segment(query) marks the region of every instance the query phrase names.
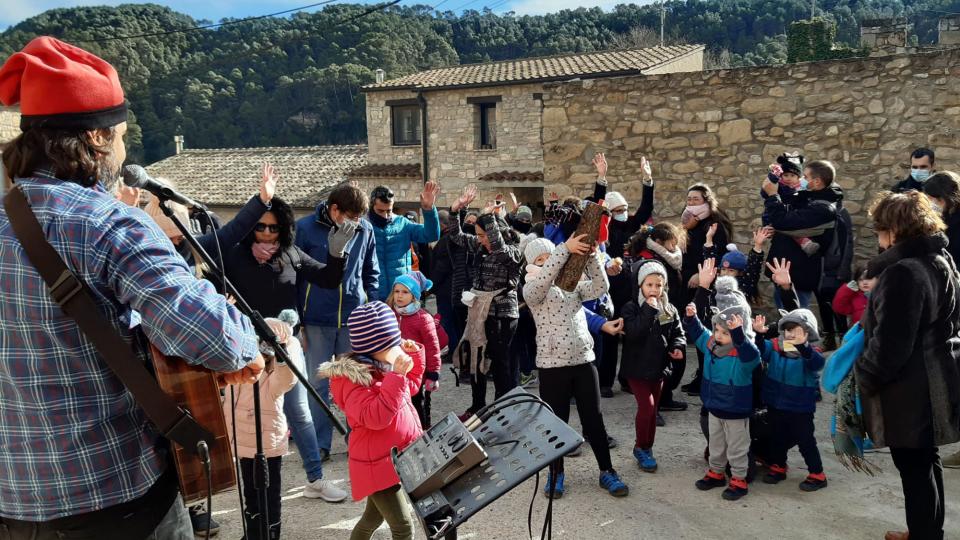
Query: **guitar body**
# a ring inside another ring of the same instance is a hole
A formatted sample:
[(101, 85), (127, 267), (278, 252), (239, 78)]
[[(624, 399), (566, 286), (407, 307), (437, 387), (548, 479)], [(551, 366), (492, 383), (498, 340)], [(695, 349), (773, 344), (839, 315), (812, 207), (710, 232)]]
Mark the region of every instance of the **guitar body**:
[[(214, 436), (214, 442), (210, 447), (212, 494), (228, 491), (236, 487), (236, 480), (233, 457), (222, 407), (219, 386), (214, 372), (199, 366), (191, 366), (181, 359), (167, 357), (151, 345), (151, 354), (157, 380), (162, 390), (190, 413), (197, 422)], [(170, 441), (183, 499), (187, 506), (206, 500), (208, 485), (204, 467), (199, 456), (174, 442)]]

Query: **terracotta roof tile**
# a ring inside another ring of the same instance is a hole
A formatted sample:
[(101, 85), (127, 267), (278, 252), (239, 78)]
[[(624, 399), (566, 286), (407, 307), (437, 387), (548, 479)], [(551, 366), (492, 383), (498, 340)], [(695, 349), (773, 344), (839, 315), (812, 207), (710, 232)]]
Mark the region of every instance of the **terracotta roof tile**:
[(483, 182), (544, 182), (544, 172), (530, 172), (508, 171), (501, 171), (486, 174), (480, 177), (478, 181)]
[(485, 63), (460, 65), (424, 71), (362, 87), (366, 91), (373, 91), (399, 89), (434, 89), (450, 87), (490, 85), (565, 79), (580, 77), (592, 77), (639, 73), (680, 57), (703, 50), (703, 45), (682, 45), (561, 55)]
[(192, 198), (208, 205), (227, 206), (240, 206), (258, 192), (262, 165), (267, 162), (273, 163), (279, 176), (277, 195), (296, 208), (311, 208), (324, 198), (328, 190), (347, 178), (346, 172), (366, 164), (367, 149), (365, 145), (341, 146), (281, 147), (218, 149), (190, 149), (145, 167), (151, 176), (171, 179), (180, 191)]
[(420, 164), (402, 164), (379, 163), (375, 164), (367, 164), (347, 172), (348, 178), (420, 178), (422, 177)]

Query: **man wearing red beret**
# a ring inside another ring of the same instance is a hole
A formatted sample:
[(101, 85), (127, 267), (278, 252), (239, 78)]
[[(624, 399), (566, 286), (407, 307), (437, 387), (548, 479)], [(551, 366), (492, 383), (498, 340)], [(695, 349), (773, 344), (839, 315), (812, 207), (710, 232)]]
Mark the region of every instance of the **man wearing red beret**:
[[(109, 63), (86, 51), (48, 37), (40, 37), (9, 58), (0, 70), (0, 103), (21, 106), (21, 134), (2, 149), (3, 168), (15, 186), (4, 196), (4, 205), (25, 197), (47, 240), (75, 276), (86, 285), (101, 313), (136, 355), (130, 362), (147, 362), (148, 351), (142, 334), (130, 330), (133, 310), (139, 313), (143, 335), (163, 353), (225, 373), (227, 382), (253, 382), (264, 365), (250, 321), (217, 294), (210, 283), (197, 280), (160, 229), (143, 211), (122, 204), (110, 193), (125, 158), (126, 104), (117, 73)], [(169, 460), (167, 444), (76, 323), (53, 298), (11, 226), (5, 205), (0, 212), (0, 408), (0, 538), (41, 540), (65, 538), (192, 540), (193, 534)]]

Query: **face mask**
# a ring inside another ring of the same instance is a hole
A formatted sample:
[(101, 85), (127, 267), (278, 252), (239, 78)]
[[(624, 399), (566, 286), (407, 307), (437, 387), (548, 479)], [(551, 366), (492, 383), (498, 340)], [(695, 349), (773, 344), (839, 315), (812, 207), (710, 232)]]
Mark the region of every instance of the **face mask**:
[(403, 307), (396, 307), (395, 310), (401, 315), (411, 315), (419, 311), (420, 307), (419, 302), (414, 301), (407, 305)]
[(800, 182), (800, 189), (805, 191), (808, 187), (808, 182), (806, 178), (801, 177)]
[(625, 222), (628, 220), (628, 216), (626, 212), (621, 212), (623, 213), (613, 214), (613, 219), (616, 221), (621, 222)]
[(923, 182), (929, 178), (931, 174), (931, 170), (919, 169), (911, 169), (911, 177), (915, 180), (919, 182)]
[(514, 229), (523, 234), (529, 233), (532, 227), (531, 223), (518, 222), (514, 224)]
[(539, 266), (534, 264), (528, 264), (526, 267), (526, 271), (528, 275), (534, 276), (540, 272), (542, 268), (542, 267)]

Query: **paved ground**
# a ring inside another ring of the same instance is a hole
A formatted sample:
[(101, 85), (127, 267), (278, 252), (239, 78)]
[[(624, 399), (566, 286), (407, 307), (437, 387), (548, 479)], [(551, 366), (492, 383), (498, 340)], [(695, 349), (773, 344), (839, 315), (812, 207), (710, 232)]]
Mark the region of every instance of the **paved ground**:
[[(605, 424), (622, 445), (612, 451), (614, 464), (632, 491), (628, 497), (615, 500), (598, 487), (596, 463), (588, 445), (580, 457), (566, 460), (567, 495), (554, 504), (554, 538), (567, 539), (726, 539), (779, 538), (802, 539), (881, 539), (885, 530), (905, 530), (900, 480), (888, 454), (881, 452), (870, 456), (883, 470), (876, 478), (845, 470), (834, 456), (827, 427), (833, 402), (828, 394), (817, 414), (818, 439), (831, 485), (817, 493), (803, 493), (796, 487), (806, 473), (796, 449), (790, 455), (791, 471), (789, 480), (774, 487), (755, 481), (747, 497), (736, 503), (721, 500), (719, 490), (700, 492), (692, 484), (704, 473), (704, 441), (699, 430), (697, 406), (683, 412), (665, 413), (667, 426), (659, 429), (654, 450), (661, 466), (656, 474), (641, 473), (631, 455), (635, 406), (632, 396), (619, 392), (615, 398), (603, 400)], [(301, 497), (305, 476), (294, 447), (283, 463), (283, 537), (288, 540), (344, 539), (362, 512), (363, 503), (330, 504)], [(532, 479), (478, 513), (460, 529), (460, 539), (527, 539), (526, 515), (534, 486)], [(223, 525), (219, 538), (236, 539), (242, 536), (237, 496), (235, 492), (214, 497), (214, 516)], [(449, 411), (463, 411), (469, 403), (469, 387), (454, 387), (447, 371), (443, 386), (433, 399), (435, 418)], [(947, 538), (960, 538), (960, 470), (945, 471), (947, 498)], [(341, 438), (337, 440), (324, 474), (347, 488), (346, 449)], [(538, 532), (547, 503), (539, 493), (534, 504), (534, 528)], [(941, 449), (944, 456), (960, 449), (957, 445)], [(387, 539), (391, 537), (384, 527), (374, 538)], [(572, 426), (580, 426), (574, 414)]]

